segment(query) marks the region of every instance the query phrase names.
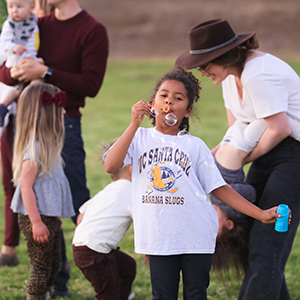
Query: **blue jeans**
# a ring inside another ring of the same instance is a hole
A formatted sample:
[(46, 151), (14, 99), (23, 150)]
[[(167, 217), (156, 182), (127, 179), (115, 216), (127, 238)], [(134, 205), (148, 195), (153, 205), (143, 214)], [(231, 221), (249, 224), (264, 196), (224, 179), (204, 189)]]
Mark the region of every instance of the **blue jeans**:
[(260, 208), (265, 209), (281, 204), (286, 204), (290, 207), (292, 214), (292, 221), (286, 233), (279, 233), (274, 230), (274, 224), (263, 224), (262, 222), (255, 220), (250, 231), (249, 246), (249, 266), (246, 272), (245, 276), (238, 299), (243, 300), (253, 299), (260, 300), (291, 300), (285, 279), (284, 272), (285, 266), (290, 253), (297, 230), (300, 217), (300, 143), (293, 139), (288, 137), (268, 153), (254, 161), (248, 173), (246, 181), (256, 189), (257, 195), (256, 203)]
[(160, 256), (153, 255), (149, 255), (150, 272), (152, 287), (153, 300), (178, 300), (178, 292), (180, 277), (180, 270), (182, 270), (183, 284), (183, 294), (185, 300), (207, 300), (207, 295), (206, 290), (209, 285), (210, 278), (209, 274), (211, 267), (211, 259), (212, 255), (208, 254), (184, 254), (180, 255)]
[[(73, 201), (74, 208), (76, 216), (71, 218), (76, 225), (76, 220), (79, 212), (78, 210), (80, 206), (90, 198), (90, 194), (86, 184), (85, 159), (85, 154), (81, 132), (81, 118), (65, 118), (64, 122), (65, 124), (65, 135), (64, 146), (62, 152), (62, 157), (64, 161), (64, 171), (68, 179), (70, 185)], [(63, 292), (70, 277), (70, 276), (65, 267), (66, 261), (66, 250), (63, 232), (61, 229), (61, 236), (62, 266), (60, 272), (56, 278), (54, 288)]]
[(84, 147), (82, 138), (81, 133), (81, 118), (65, 118), (65, 137), (64, 144), (62, 152), (62, 157), (65, 163), (64, 170), (69, 182), (71, 190), (73, 201), (74, 208), (76, 216), (72, 218), (73, 222), (76, 224), (77, 216), (79, 212), (78, 210), (80, 206), (90, 198), (90, 193), (86, 185), (85, 155)]

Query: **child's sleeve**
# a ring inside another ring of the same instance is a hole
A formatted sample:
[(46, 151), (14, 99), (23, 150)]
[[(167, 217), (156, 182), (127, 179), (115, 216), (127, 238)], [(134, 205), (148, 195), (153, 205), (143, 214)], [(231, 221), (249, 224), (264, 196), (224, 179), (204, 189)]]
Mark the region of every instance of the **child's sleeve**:
[(25, 57), (32, 56), (35, 58), (37, 57), (37, 53), (40, 45), (39, 30), (37, 25), (36, 24), (35, 28), (30, 37), (27, 41), (26, 45), (27, 51), (26, 55), (23, 56)]
[(12, 54), (14, 48), (17, 44), (12, 42), (14, 37), (13, 32), (10, 26), (8, 21), (6, 20), (3, 25), (2, 31), (0, 37), (0, 45), (3, 51), (4, 51), (8, 54)]

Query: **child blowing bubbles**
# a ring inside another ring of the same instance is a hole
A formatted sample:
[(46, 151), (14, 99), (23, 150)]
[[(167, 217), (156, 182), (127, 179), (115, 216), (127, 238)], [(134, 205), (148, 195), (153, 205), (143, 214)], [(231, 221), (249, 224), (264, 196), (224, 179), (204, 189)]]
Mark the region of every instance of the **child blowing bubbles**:
[[(105, 155), (105, 170), (110, 173), (114, 173), (130, 162), (132, 166), (133, 204), (133, 217), (135, 230), (135, 252), (149, 255), (153, 299), (177, 299), (180, 270), (182, 270), (184, 279), (184, 299), (207, 299), (206, 290), (209, 284), (209, 274), (211, 266), (211, 257), (214, 252), (218, 226), (217, 214), (206, 195), (212, 193), (225, 203), (240, 211), (265, 223), (273, 223), (278, 215), (275, 207), (264, 211), (251, 204), (226, 184), (215, 165), (211, 152), (201, 139), (181, 132), (189, 129), (189, 117), (192, 111), (194, 102), (198, 101), (200, 88), (197, 80), (192, 73), (180, 68), (175, 68), (163, 76), (156, 87), (152, 102), (156, 106), (163, 106), (167, 104), (171, 107), (167, 113), (161, 110), (155, 118), (155, 128), (139, 128), (145, 115), (150, 116), (150, 109), (147, 103), (141, 100), (132, 107), (132, 121), (121, 137)], [(169, 126), (165, 121), (165, 115), (171, 112), (176, 115), (178, 122), (173, 126)]]
[[(39, 49), (39, 31), (37, 23), (37, 17), (32, 12), (35, 5), (35, 0), (7, 0), (7, 11), (9, 16), (3, 25), (3, 28), (0, 39), (0, 44), (1, 48), (7, 55), (6, 67), (12, 67), (23, 58), (32, 56), (36, 58), (38, 47)], [(6, 94), (0, 105), (0, 126), (3, 126), (4, 122), (4, 118), (8, 111), (7, 106), (17, 99), (24, 85), (20, 84)]]
[(48, 84), (37, 83), (28, 86), (22, 93), (18, 104), (13, 162), (13, 181), (17, 187), (12, 201), (11, 208), (15, 213), (19, 213), (18, 220), (21, 229), (25, 237), (30, 263), (30, 280), (27, 292), (27, 299), (46, 299), (47, 293), (52, 286), (60, 268), (61, 255), (60, 246), (60, 217), (64, 218), (74, 216), (74, 212), (69, 184), (62, 167), (61, 153), (64, 136), (63, 108), (67, 96), (57, 88)]

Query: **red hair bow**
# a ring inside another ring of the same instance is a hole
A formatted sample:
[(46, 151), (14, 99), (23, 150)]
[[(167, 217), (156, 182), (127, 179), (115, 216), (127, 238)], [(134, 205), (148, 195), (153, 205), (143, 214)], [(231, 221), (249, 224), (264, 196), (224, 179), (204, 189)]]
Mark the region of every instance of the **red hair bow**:
[(49, 105), (53, 103), (57, 106), (64, 107), (66, 103), (66, 92), (64, 91), (59, 92), (54, 95), (53, 95), (48, 92), (44, 90), (45, 91), (42, 91), (40, 98), (42, 106), (44, 107)]

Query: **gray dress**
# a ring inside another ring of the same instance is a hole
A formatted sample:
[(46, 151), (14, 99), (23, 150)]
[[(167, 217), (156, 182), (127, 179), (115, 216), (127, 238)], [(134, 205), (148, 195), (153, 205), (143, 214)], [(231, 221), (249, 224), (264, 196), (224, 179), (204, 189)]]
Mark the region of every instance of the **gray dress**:
[[(34, 183), (33, 188), (36, 198), (38, 208), (40, 215), (60, 217), (64, 218), (73, 216), (75, 215), (70, 187), (62, 167), (58, 164), (54, 164), (50, 174), (41, 174), (41, 168), (40, 166)], [(16, 213), (21, 213), (24, 215), (28, 215), (23, 203), (20, 187), (20, 181), (16, 188), (12, 201), (11, 205), (11, 209)], [(30, 159), (29, 152), (26, 152), (23, 161)], [(38, 141), (36, 147), (38, 150)]]

